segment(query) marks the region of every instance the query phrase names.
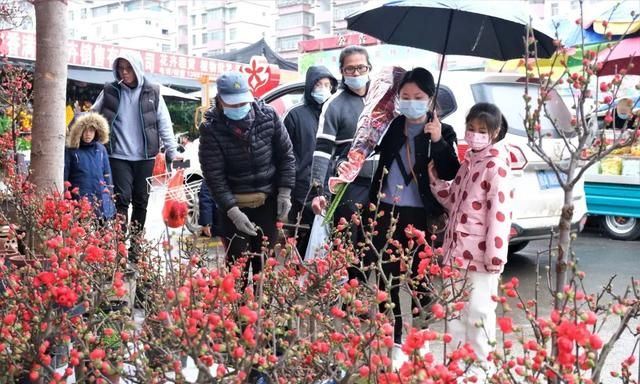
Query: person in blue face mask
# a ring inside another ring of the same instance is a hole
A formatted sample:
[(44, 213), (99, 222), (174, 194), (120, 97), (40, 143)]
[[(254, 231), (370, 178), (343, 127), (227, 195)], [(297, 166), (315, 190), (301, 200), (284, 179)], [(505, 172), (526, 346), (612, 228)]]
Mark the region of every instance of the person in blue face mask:
[[(393, 224), (396, 228), (392, 238), (402, 243), (405, 250), (408, 246), (408, 238), (404, 232), (407, 225), (412, 225), (415, 229), (426, 232), (428, 238), (434, 225), (437, 226), (436, 234), (442, 232), (446, 222), (443, 208), (432, 194), (429, 184), (428, 163), (433, 162), (441, 178), (448, 181), (454, 178), (460, 166), (455, 149), (456, 135), (452, 127), (440, 121), (436, 113), (431, 120), (429, 109), (435, 90), (433, 75), (425, 68), (416, 68), (405, 73), (399, 87), (397, 108), (400, 115), (392, 121), (386, 133), (376, 150), (380, 157), (369, 192), (370, 201), (378, 202), (377, 196), (380, 190), (384, 194), (378, 206), (378, 211), (393, 212), (398, 221)], [(392, 351), (393, 368), (398, 369), (407, 358), (401, 350), (403, 327), (403, 322), (399, 297), (401, 269), (400, 261), (392, 262), (385, 260), (382, 264), (384, 274), (393, 287), (390, 292), (390, 299), (394, 306), (394, 340), (396, 344)], [(377, 221), (376, 233), (372, 240), (375, 249), (381, 250), (388, 241), (387, 236), (392, 224), (390, 214), (373, 219)], [(426, 308), (430, 308), (430, 297), (423, 286), (412, 287), (420, 305), (412, 300), (412, 312), (415, 316)], [(420, 259), (415, 257), (411, 266), (413, 274), (413, 281), (417, 281), (417, 273)], [(338, 165), (338, 172), (342, 174), (350, 172), (350, 163), (343, 162)], [(432, 144), (431, 159), (427, 154), (428, 141), (427, 134), (431, 135)], [(366, 257), (365, 263), (375, 261), (375, 252), (371, 251)], [(383, 279), (380, 279), (380, 290), (387, 290)], [(386, 312), (386, 302), (380, 305), (380, 312)]]
[(625, 128), (628, 129), (633, 129), (633, 124), (634, 114), (632, 113), (632, 109), (634, 101), (632, 98), (626, 97), (618, 99), (617, 104), (614, 111), (614, 118), (612, 122), (606, 125), (606, 128), (621, 129)]
[[(339, 57), (340, 71), (342, 75), (342, 83), (335, 95), (325, 102), (320, 116), (311, 171), (311, 185), (312, 209), (315, 214), (320, 214), (327, 205), (329, 198), (327, 185), (328, 177), (335, 174), (334, 164), (339, 157), (346, 154), (350, 147), (356, 132), (359, 117), (364, 108), (364, 99), (367, 93), (369, 84), (369, 75), (372, 69), (368, 53), (365, 48), (358, 46), (350, 46), (343, 49)], [(369, 189), (377, 163), (374, 159), (367, 159), (357, 177), (349, 186), (334, 214), (334, 225), (343, 217), (349, 220), (359, 204), (366, 204), (368, 200)], [(358, 233), (353, 229), (353, 242), (357, 242)]]
[[(214, 105), (205, 113), (204, 121), (200, 126), (200, 139), (199, 158), (205, 182), (218, 208), (223, 240), (228, 251), (228, 262), (233, 262), (240, 256), (248, 252), (260, 254), (264, 235), (272, 246), (277, 238), (276, 222), (286, 220), (291, 206), (291, 192), (295, 184), (296, 169), (292, 145), (286, 130), (275, 110), (270, 106), (253, 98), (245, 76), (238, 72), (227, 72), (216, 78), (217, 92)], [(260, 256), (250, 258), (253, 274), (259, 273), (262, 268)]]
[(312, 224), (314, 217), (311, 207), (311, 197), (309, 197), (309, 189), (313, 156), (316, 144), (316, 136), (322, 107), (336, 90), (338, 84), (337, 80), (325, 66), (312, 66), (307, 69), (303, 100), (288, 110), (283, 119), (286, 128), (293, 145), (294, 153), (296, 160), (296, 184), (292, 197), (292, 209), (289, 216), (289, 223), (301, 224), (298, 230), (297, 247), (301, 255), (304, 255), (308, 242), (309, 231), (304, 228)]

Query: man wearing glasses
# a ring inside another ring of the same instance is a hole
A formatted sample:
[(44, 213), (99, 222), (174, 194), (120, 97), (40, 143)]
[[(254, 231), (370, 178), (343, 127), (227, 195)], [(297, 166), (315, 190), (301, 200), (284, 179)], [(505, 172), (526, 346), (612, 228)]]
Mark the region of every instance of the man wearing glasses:
[[(369, 83), (369, 73), (372, 68), (367, 50), (359, 46), (352, 46), (344, 48), (339, 57), (340, 69), (342, 76), (342, 86), (324, 105), (320, 116), (311, 174), (311, 196), (315, 196), (312, 205), (315, 214), (319, 214), (326, 207), (327, 201), (324, 195), (326, 188), (327, 172), (335, 173), (333, 169), (335, 159), (349, 150), (356, 131), (358, 119), (364, 107), (364, 98), (367, 92)], [(367, 202), (370, 185), (377, 166), (372, 159), (368, 159), (364, 164), (357, 178), (348, 187), (334, 216), (335, 223), (343, 216), (348, 220), (356, 210), (356, 204), (363, 204)]]

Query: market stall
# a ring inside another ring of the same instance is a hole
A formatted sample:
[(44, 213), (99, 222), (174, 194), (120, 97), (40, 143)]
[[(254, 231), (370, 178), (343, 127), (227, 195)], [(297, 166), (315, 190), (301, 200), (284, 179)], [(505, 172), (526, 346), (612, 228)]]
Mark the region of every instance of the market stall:
[(598, 216), (604, 231), (612, 238), (622, 240), (632, 240), (640, 238), (640, 143), (634, 146), (622, 148), (605, 157), (597, 164), (590, 168), (584, 177), (588, 211), (590, 215)]

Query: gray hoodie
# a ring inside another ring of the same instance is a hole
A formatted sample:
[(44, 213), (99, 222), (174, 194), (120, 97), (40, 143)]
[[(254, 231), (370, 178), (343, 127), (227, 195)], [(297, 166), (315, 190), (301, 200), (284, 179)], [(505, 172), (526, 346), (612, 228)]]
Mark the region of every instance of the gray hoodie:
[[(121, 81), (117, 68), (117, 63), (120, 58), (127, 60), (131, 65), (138, 81), (136, 88), (130, 88), (123, 83), (121, 85), (121, 95), (117, 115), (111, 128), (114, 136), (119, 139), (113, 141), (114, 145), (110, 156), (113, 158), (132, 161), (146, 160), (143, 130), (138, 100), (145, 79), (141, 56), (136, 52), (126, 51), (114, 59), (112, 66), (114, 77), (117, 81)], [(170, 115), (163, 98), (159, 96), (159, 101), (157, 109), (157, 118), (158, 132), (165, 149), (167, 156), (171, 159), (175, 158), (177, 145), (174, 135)], [(104, 90), (96, 99), (91, 109), (95, 111), (101, 111)]]

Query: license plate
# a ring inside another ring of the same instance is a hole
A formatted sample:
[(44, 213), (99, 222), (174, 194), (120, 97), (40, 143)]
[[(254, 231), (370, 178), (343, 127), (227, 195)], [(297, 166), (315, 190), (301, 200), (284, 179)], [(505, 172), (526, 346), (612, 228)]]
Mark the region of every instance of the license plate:
[(537, 171), (537, 175), (541, 191), (542, 190), (556, 188), (560, 188), (560, 183), (556, 174), (551, 170), (544, 170), (540, 171)]

